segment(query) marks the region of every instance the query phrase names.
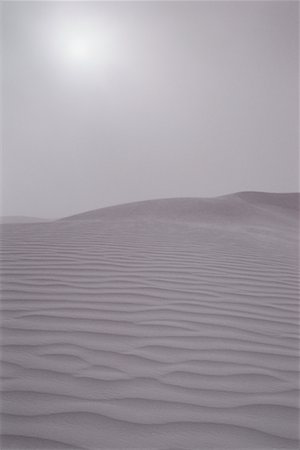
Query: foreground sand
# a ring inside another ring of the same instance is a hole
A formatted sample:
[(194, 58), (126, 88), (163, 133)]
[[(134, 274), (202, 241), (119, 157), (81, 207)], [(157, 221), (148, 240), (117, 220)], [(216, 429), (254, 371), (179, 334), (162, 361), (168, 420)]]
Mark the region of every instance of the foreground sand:
[(298, 360), (298, 306), (297, 273), (298, 265), (297, 194), (273, 195), (248, 193), (207, 200), (187, 199), (146, 202), (101, 210), (50, 223), (2, 225), (2, 391), (2, 449), (155, 449), (283, 449), (298, 448), (299, 365)]

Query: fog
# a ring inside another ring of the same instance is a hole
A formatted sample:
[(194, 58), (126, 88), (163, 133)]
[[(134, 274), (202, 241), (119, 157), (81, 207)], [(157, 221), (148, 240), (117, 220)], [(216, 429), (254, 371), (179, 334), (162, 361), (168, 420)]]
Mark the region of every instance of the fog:
[(299, 191), (298, 169), (298, 107), (299, 93), (298, 2), (270, 2), (2, 2), (3, 97), (2, 184), (2, 215), (22, 215), (54, 218), (115, 204), (155, 198), (184, 197), (207, 197), (248, 190), (275, 192)]

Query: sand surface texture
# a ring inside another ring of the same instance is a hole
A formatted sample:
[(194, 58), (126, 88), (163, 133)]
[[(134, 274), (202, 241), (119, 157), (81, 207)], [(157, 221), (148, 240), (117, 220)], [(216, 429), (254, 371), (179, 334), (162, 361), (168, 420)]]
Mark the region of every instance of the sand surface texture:
[(2, 225), (2, 343), (1, 356), (2, 418), (2, 450), (14, 449), (280, 449), (298, 448), (299, 365), (298, 328), (298, 194), (241, 193), (212, 199), (178, 199), (150, 201), (102, 209), (51, 223)]

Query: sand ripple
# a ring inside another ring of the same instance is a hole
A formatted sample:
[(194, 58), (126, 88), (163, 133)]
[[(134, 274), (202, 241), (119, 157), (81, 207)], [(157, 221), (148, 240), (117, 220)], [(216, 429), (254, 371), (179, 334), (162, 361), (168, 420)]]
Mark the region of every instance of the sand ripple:
[(280, 199), (240, 194), (212, 202), (205, 201), (197, 219), (189, 202), (177, 204), (177, 209), (165, 202), (147, 211), (147, 206), (90, 214), (52, 223), (2, 225), (2, 232), (2, 445), (2, 449), (103, 449), (107, 448), (150, 449), (226, 449), (298, 448), (299, 429), (298, 262), (297, 220), (294, 211), (294, 196), (291, 203)]

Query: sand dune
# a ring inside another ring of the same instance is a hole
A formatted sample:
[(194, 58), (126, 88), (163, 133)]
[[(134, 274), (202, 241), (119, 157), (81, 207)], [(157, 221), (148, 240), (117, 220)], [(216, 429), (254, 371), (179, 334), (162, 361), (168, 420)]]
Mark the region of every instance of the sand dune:
[(299, 351), (298, 230), (299, 194), (272, 194), (246, 192), (212, 199), (172, 199), (147, 201), (96, 210), (54, 222), (29, 224), (6, 224), (1, 225), (2, 251), (2, 419), (2, 449), (221, 449), (296, 449), (299, 445)]
[(46, 222), (49, 220), (45, 219), (33, 217), (23, 216), (0, 216), (0, 224), (11, 224), (20, 223), (18, 224), (25, 223), (33, 223)]

